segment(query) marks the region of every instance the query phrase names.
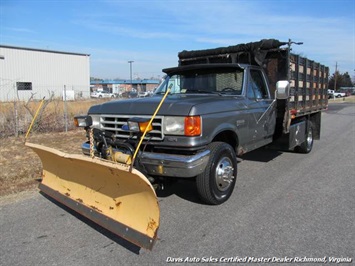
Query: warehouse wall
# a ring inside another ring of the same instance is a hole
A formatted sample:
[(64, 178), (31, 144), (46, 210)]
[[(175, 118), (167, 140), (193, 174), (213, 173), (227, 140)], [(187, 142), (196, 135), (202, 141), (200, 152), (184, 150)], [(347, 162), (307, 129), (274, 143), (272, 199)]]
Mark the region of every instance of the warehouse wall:
[[(44, 97), (49, 98), (52, 93), (57, 98), (63, 98), (64, 87), (68, 92), (67, 96), (74, 94), (76, 98), (81, 97), (86, 98), (90, 97), (90, 56), (86, 54), (71, 53), (43, 50), (6, 46), (0, 46), (0, 101), (27, 100), (33, 95), (34, 99), (41, 99)], [(32, 87), (26, 86), (31, 83)], [(25, 87), (20, 85), (26, 85)]]

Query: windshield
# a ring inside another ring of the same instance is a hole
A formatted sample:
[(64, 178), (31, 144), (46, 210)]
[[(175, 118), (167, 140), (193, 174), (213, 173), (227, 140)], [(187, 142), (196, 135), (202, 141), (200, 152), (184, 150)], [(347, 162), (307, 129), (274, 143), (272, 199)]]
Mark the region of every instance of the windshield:
[(201, 69), (186, 71), (179, 73), (167, 75), (165, 79), (157, 89), (155, 94), (160, 94), (165, 93), (168, 87), (170, 87), (170, 93), (173, 94), (205, 93), (211, 93), (233, 95), (242, 95), (243, 79), (243, 70), (241, 69), (230, 68), (222, 69), (214, 69)]

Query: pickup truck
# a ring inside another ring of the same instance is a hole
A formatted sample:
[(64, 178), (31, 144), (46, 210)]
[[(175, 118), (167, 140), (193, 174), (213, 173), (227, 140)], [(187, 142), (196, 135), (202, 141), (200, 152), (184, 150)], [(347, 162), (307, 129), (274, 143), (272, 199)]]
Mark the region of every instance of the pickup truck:
[[(165, 93), (169, 90), (167, 96), (152, 123), (152, 130), (144, 138), (134, 166), (147, 176), (151, 183), (161, 188), (168, 181), (181, 178), (188, 178), (196, 181), (198, 193), (202, 201), (208, 204), (217, 205), (226, 201), (231, 195), (237, 179), (237, 157), (261, 147), (268, 146), (282, 150), (292, 150), (303, 153), (309, 153), (312, 149), (314, 140), (320, 138), (321, 120), (321, 111), (328, 107), (327, 88), (329, 68), (306, 58), (290, 53), (291, 41), (283, 42), (272, 39), (213, 49), (179, 52), (178, 66), (164, 69), (166, 77), (151, 97), (112, 101), (93, 106), (88, 111), (94, 132), (95, 154), (103, 158), (109, 157), (110, 152), (117, 150), (124, 153), (132, 153), (137, 146), (138, 138), (124, 128), (132, 120), (150, 119)], [(81, 144), (84, 155), (91, 155), (90, 141)]]
[(90, 94), (90, 97), (93, 98), (115, 98), (115, 94), (105, 90), (101, 90), (99, 91), (95, 91)]
[(342, 92), (340, 92), (334, 91), (332, 95), (332, 97), (341, 98), (342, 97), (346, 97), (346, 93)]

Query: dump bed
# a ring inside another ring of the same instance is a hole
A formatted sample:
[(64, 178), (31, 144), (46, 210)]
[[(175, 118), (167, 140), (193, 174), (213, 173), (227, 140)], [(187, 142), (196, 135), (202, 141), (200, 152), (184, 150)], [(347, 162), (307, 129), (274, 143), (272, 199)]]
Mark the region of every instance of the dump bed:
[(271, 92), (275, 91), (276, 83), (279, 80), (289, 80), (291, 89), (290, 94), (291, 97), (288, 100), (288, 109), (297, 117), (305, 114), (317, 112), (327, 108), (328, 102), (328, 84), (329, 68), (316, 62), (292, 53), (288, 54), (288, 50), (272, 51), (266, 58), (265, 63), (265, 70), (269, 79), (269, 85)]
[(289, 80), (291, 89), (290, 97), (287, 101), (286, 106), (290, 113), (296, 117), (320, 111), (327, 108), (328, 102), (327, 92), (328, 84), (329, 68), (314, 61), (289, 52), (290, 50), (290, 42), (283, 42), (273, 39), (268, 39), (254, 42), (232, 46), (212, 49), (189, 51), (183, 51), (178, 54), (180, 66), (195, 64), (218, 63), (239, 63), (255, 65), (263, 67), (269, 79), (269, 88), (273, 96), (276, 88), (276, 82), (280, 80)]

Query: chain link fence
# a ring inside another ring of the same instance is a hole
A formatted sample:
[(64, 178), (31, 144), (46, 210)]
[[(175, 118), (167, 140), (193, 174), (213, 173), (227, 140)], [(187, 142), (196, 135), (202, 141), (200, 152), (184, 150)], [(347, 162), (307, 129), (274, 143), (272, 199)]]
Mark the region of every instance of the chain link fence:
[(64, 99), (64, 96), (66, 96), (67, 100), (77, 100), (90, 98), (90, 89), (89, 85), (54, 85), (38, 85), (34, 83), (30, 82), (19, 82), (12, 80), (7, 81), (0, 78), (0, 102), (11, 102), (15, 100), (20, 101), (26, 101), (30, 98), (35, 100), (39, 100), (44, 97), (49, 98), (47, 97), (59, 98)]
[[(73, 86), (64, 86), (59, 88), (47, 87), (36, 88), (36, 90), (32, 90), (20, 91), (13, 88), (7, 88), (1, 87), (1, 97), (9, 99), (0, 101), (0, 138), (12, 136), (19, 136), (26, 133), (38, 109), (38, 114), (31, 131), (34, 132), (56, 132), (72, 130), (74, 126), (72, 122), (75, 115), (86, 114), (90, 106), (96, 104), (99, 100), (90, 99), (90, 91), (87, 87)], [(41, 108), (39, 108), (42, 102)]]

